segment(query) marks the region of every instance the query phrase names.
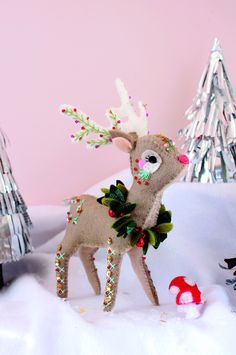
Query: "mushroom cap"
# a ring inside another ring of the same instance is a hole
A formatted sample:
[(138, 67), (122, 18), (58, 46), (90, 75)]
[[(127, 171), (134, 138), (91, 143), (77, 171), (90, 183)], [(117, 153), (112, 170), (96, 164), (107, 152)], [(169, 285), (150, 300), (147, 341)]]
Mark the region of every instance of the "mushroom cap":
[(187, 286), (185, 285), (193, 286), (197, 284), (192, 280), (189, 278), (185, 276), (180, 276), (176, 277), (170, 282), (169, 287), (170, 292), (172, 287), (176, 287), (180, 289), (184, 288), (185, 287)]
[(203, 299), (200, 291), (198, 287), (194, 281), (189, 278), (185, 276), (178, 276), (171, 281), (169, 285), (169, 289), (171, 293), (176, 295), (176, 302), (178, 305), (185, 304), (193, 303), (198, 304), (203, 303)]

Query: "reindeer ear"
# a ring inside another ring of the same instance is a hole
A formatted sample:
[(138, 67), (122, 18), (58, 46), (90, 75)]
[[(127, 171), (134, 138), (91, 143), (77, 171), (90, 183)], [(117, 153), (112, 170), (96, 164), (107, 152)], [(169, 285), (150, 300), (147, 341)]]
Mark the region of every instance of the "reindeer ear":
[(113, 138), (113, 140), (112, 140), (116, 147), (122, 151), (128, 153), (130, 153), (132, 149), (132, 145), (131, 145), (130, 141), (122, 137), (115, 137), (117, 138)]
[(109, 132), (112, 138), (113, 143), (121, 150), (127, 153), (130, 153), (134, 148), (136, 144), (137, 137), (136, 134), (127, 134), (121, 131), (117, 130), (111, 130)]

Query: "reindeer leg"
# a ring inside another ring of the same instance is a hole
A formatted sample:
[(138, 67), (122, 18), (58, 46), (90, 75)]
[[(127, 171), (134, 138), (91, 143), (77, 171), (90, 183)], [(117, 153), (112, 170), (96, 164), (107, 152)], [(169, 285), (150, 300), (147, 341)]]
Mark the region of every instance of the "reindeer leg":
[(98, 249), (99, 248), (94, 248), (83, 246), (79, 249), (79, 251), (80, 257), (87, 275), (89, 281), (96, 295), (98, 295), (101, 293), (101, 289), (100, 282), (97, 272), (97, 268), (95, 266), (94, 262), (94, 258), (93, 256)]
[(147, 266), (145, 262), (145, 258), (143, 256), (141, 248), (137, 248), (133, 247), (128, 253), (134, 270), (147, 296), (154, 305), (159, 305), (159, 302), (157, 293), (154, 284)]
[(63, 298), (67, 298), (68, 294), (68, 266), (70, 258), (75, 252), (79, 247), (79, 245), (72, 247), (73, 246), (68, 247), (68, 243), (64, 243), (65, 237), (62, 243), (58, 245), (55, 262), (55, 266), (57, 285), (57, 293), (58, 297)]
[(108, 248), (107, 253), (107, 277), (105, 294), (104, 301), (104, 311), (108, 312), (112, 310), (115, 304), (116, 297), (118, 285), (120, 270), (121, 263), (122, 261), (122, 254), (119, 254), (115, 252), (117, 251), (110, 249), (112, 248)]

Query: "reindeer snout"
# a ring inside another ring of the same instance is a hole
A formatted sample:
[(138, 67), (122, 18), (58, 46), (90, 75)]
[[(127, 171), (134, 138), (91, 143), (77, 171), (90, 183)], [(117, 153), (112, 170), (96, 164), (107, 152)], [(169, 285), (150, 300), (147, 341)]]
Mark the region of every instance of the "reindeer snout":
[(179, 162), (186, 165), (189, 164), (189, 159), (186, 155), (182, 154), (184, 155), (180, 155), (178, 158)]

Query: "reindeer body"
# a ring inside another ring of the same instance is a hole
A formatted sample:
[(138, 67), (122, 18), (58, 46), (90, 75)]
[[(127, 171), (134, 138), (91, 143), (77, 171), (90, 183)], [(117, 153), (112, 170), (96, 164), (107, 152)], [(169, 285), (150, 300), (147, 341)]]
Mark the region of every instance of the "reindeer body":
[[(99, 204), (94, 196), (86, 195), (80, 195), (80, 200), (84, 201), (83, 210), (80, 218), (76, 226), (70, 223), (68, 223), (66, 230), (66, 234), (64, 239), (62, 243), (67, 249), (69, 254), (73, 254), (77, 250), (79, 246), (93, 247), (98, 248), (104, 248), (108, 246), (108, 238), (112, 238), (113, 242), (112, 244), (114, 248), (121, 253), (127, 252), (130, 248), (128, 237), (124, 240), (116, 237), (117, 232), (113, 229), (111, 227), (112, 220), (108, 213), (108, 207)], [(79, 206), (79, 202), (71, 205), (70, 212), (72, 215), (76, 215), (76, 210)]]
[[(69, 213), (72, 219), (78, 214), (78, 208), (80, 215), (77, 224), (68, 223), (65, 236), (58, 248), (56, 259), (57, 285), (57, 292), (59, 297), (66, 298), (68, 294), (68, 286), (67, 282), (68, 274), (68, 263), (70, 258), (75, 252), (79, 251), (80, 257), (86, 271), (88, 279), (96, 294), (100, 294), (101, 290), (100, 283), (95, 265), (93, 256), (99, 248), (107, 248), (107, 279), (104, 303), (104, 311), (110, 311), (115, 304), (120, 268), (123, 255), (128, 252), (133, 267), (148, 297), (153, 304), (158, 305), (159, 303), (157, 294), (147, 266), (143, 257), (142, 249), (136, 246), (131, 246), (129, 235), (127, 238), (117, 237), (117, 232), (110, 227), (114, 220), (109, 215), (108, 207), (102, 205), (98, 203), (95, 197), (87, 195), (81, 195), (78, 202), (71, 205)], [(179, 159), (179, 154), (175, 147), (168, 152), (163, 141), (163, 136), (157, 135), (147, 135), (139, 138), (133, 134), (127, 134), (116, 130), (110, 132), (113, 142), (122, 149), (129, 152), (131, 169), (134, 179), (132, 186), (128, 194), (127, 202), (137, 203), (136, 207), (131, 213), (131, 215), (142, 229), (149, 228), (155, 225), (158, 215), (161, 203), (161, 199), (164, 188), (174, 180), (180, 174), (183, 169), (183, 165)], [(139, 180), (136, 175), (137, 170), (136, 166), (141, 159), (146, 162), (147, 167), (152, 173), (149, 179), (146, 183)], [(80, 210), (81, 201), (83, 201), (82, 209)]]
[[(152, 303), (157, 306), (159, 303), (156, 291), (148, 269), (141, 249), (130, 245), (130, 239), (129, 235), (126, 239), (121, 238), (117, 238), (117, 232), (111, 228), (111, 218), (108, 214), (108, 207), (99, 205), (95, 197), (88, 195), (81, 195), (79, 199), (84, 201), (84, 209), (81, 214), (78, 225), (68, 224), (66, 230), (65, 236), (62, 242), (58, 247), (56, 259), (56, 268), (60, 267), (57, 272), (57, 292), (59, 297), (67, 298), (68, 294), (68, 265), (70, 257), (78, 251), (89, 281), (94, 291), (98, 296), (101, 292), (101, 287), (94, 261), (94, 255), (99, 248), (107, 248), (107, 280), (106, 291), (112, 291), (112, 299), (108, 298), (105, 292), (104, 307), (104, 311), (109, 311), (114, 307), (115, 303), (121, 263), (123, 255), (127, 252), (130, 257), (134, 270), (139, 278), (144, 290)], [(76, 210), (80, 202), (71, 205), (70, 212), (72, 215), (76, 215)]]

